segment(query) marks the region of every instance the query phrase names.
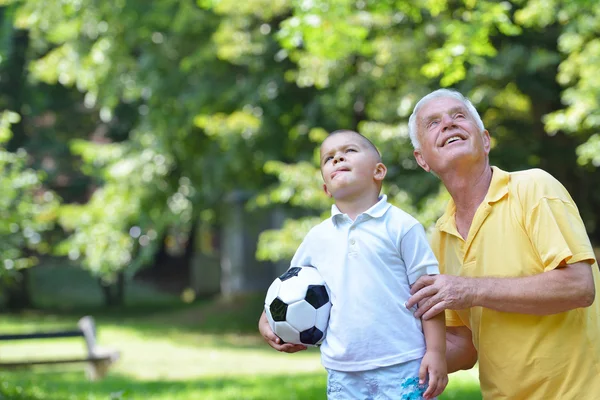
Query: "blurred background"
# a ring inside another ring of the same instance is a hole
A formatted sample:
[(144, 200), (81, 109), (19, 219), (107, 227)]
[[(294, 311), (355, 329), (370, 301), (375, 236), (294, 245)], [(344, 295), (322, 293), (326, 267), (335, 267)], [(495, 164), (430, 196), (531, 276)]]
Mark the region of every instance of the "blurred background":
[[(331, 202), (322, 192), (315, 147), (330, 131), (342, 128), (358, 130), (381, 148), (388, 172), (384, 189), (390, 199), (431, 228), (449, 198), (437, 179), (417, 168), (408, 136), (407, 120), (418, 98), (440, 87), (456, 88), (472, 99), (492, 137), (491, 163), (507, 170), (542, 167), (562, 182), (576, 201), (593, 244), (600, 244), (600, 3), (594, 0), (515, 0), (511, 1), (393, 0), (0, 0), (0, 334), (73, 329), (84, 314), (96, 319), (99, 344), (119, 350), (122, 355), (103, 380), (87, 381), (82, 364), (0, 369), (0, 399), (325, 399), (325, 375), (316, 350), (290, 355), (276, 353), (263, 342), (255, 329), (267, 286), (286, 266), (305, 233), (328, 214)], [(64, 338), (48, 340), (0, 341), (0, 362), (85, 355), (83, 339)], [(480, 399), (476, 370), (454, 374), (442, 399)]]

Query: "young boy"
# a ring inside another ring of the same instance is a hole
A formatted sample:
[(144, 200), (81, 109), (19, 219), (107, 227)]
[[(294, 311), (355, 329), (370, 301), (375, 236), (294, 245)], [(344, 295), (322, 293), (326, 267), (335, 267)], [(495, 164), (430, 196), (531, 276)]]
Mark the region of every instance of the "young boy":
[[(317, 268), (330, 288), (332, 305), (326, 337), (320, 348), (322, 364), (328, 372), (327, 395), (329, 400), (385, 398), (402, 399), (430, 399), (441, 394), (448, 382), (445, 355), (445, 330), (443, 313), (433, 319), (420, 322), (404, 305), (410, 295), (410, 286), (422, 275), (439, 274), (438, 263), (430, 248), (423, 228), (416, 219), (388, 203), (385, 195), (380, 195), (381, 185), (387, 171), (376, 148), (368, 139), (356, 132), (342, 130), (331, 133), (320, 146), (320, 166), (326, 193), (335, 200), (331, 217), (312, 229), (304, 239), (291, 262), (291, 266), (311, 265)], [(263, 312), (259, 322), (259, 330), (269, 345), (279, 351), (291, 353), (306, 349), (303, 345), (284, 343), (273, 333)]]

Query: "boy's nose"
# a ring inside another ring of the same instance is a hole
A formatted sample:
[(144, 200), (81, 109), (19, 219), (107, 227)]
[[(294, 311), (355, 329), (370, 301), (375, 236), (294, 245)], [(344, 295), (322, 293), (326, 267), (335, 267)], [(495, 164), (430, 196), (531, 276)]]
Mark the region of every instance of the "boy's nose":
[(341, 154), (336, 154), (336, 156), (334, 158), (334, 164), (335, 164), (341, 161), (344, 161), (344, 156)]

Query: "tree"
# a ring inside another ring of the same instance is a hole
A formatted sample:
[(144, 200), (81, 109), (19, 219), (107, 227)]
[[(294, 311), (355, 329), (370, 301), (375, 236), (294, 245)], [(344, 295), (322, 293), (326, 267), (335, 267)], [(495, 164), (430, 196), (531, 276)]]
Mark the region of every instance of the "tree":
[(45, 232), (50, 231), (54, 226), (59, 199), (52, 192), (44, 189), (42, 185), (43, 174), (27, 167), (27, 153), (21, 149), (14, 152), (8, 152), (4, 146), (11, 138), (10, 126), (19, 122), (19, 115), (9, 111), (5, 111), (0, 114), (0, 170), (1, 174), (0, 185), (0, 286), (9, 309), (19, 309), (31, 305), (26, 269), (36, 264), (38, 260), (34, 254), (50, 252), (50, 246), (43, 236)]
[[(439, 86), (453, 86), (473, 99), (492, 135), (493, 143), (492, 161), (510, 169), (541, 167), (547, 169), (566, 185), (580, 206), (590, 234), (596, 241), (600, 240), (597, 209), (598, 193), (590, 183), (598, 180), (598, 171), (592, 168), (582, 168), (576, 164), (576, 151), (581, 165), (597, 159), (595, 149), (599, 139), (581, 127), (592, 125), (599, 91), (596, 83), (592, 82), (597, 63), (592, 61), (597, 53), (595, 31), (599, 20), (597, 2), (553, 2), (549, 5), (538, 1), (496, 2), (482, 1), (445, 2), (322, 2), (298, 3), (291, 17), (284, 21), (278, 37), (298, 66), (295, 76), (299, 85), (315, 85), (323, 91), (332, 90), (336, 99), (349, 97), (342, 87), (369, 88), (356, 96), (354, 104), (343, 104), (344, 109), (361, 109), (358, 129), (374, 139), (384, 151), (384, 160), (393, 166), (385, 191), (394, 195), (392, 200), (417, 216), (427, 227), (440, 215), (447, 194), (427, 177), (410, 173), (416, 169), (406, 137), (407, 117), (419, 96)], [(315, 159), (311, 167), (305, 164), (271, 164), (269, 171), (279, 177), (280, 184), (267, 195), (272, 202), (298, 202), (310, 184), (316, 190), (319, 180)], [(319, 218), (287, 223), (282, 230), (264, 232), (257, 256), (274, 260), (291, 256), (303, 235)], [(322, 196), (322, 202), (313, 202), (315, 210), (322, 212), (328, 204)], [(579, 77), (577, 87), (561, 91), (560, 84), (573, 83)], [(569, 120), (572, 134), (562, 130)], [(562, 110), (561, 97), (571, 106)], [(360, 71), (368, 71), (376, 79), (371, 79)], [(316, 143), (324, 135), (315, 135)], [(308, 181), (300, 176), (315, 178)], [(357, 65), (356, 71), (348, 67)]]
[[(130, 277), (140, 266), (149, 263), (167, 233), (174, 228), (189, 233), (196, 219), (207, 210), (218, 210), (224, 194), (233, 189), (255, 190), (274, 180), (262, 172), (262, 165), (270, 159), (289, 158), (308, 144), (304, 134), (295, 136), (281, 135), (312, 116), (303, 107), (311, 101), (312, 90), (299, 89), (295, 84), (286, 82), (284, 75), (289, 61), (275, 57), (279, 49), (273, 37), (264, 33), (266, 18), (274, 24), (289, 7), (264, 7), (264, 2), (257, 2), (254, 9), (243, 9), (228, 19), (209, 8), (198, 7), (191, 2), (163, 1), (148, 9), (146, 2), (123, 2), (116, 6), (89, 1), (82, 7), (49, 8), (34, 1), (24, 1), (17, 12), (16, 25), (28, 30), (39, 55), (30, 64), (33, 77), (50, 85), (59, 84), (85, 91), (85, 106), (98, 109), (101, 122), (109, 126), (119, 125), (118, 108), (127, 108), (126, 119), (133, 122), (119, 140), (73, 141), (72, 150), (84, 160), (84, 171), (99, 184), (88, 203), (67, 205), (61, 209), (61, 225), (72, 234), (58, 249), (107, 282), (114, 281), (124, 269)], [(249, 58), (227, 45), (227, 38), (239, 24), (252, 27), (251, 41), (241, 43), (264, 56)]]
[(428, 227), (442, 211), (447, 195), (436, 178), (420, 171), (412, 156), (406, 121), (417, 99), (438, 86), (454, 87), (472, 97), (493, 137), (493, 162), (505, 168), (544, 167), (564, 182), (578, 201), (592, 237), (599, 239), (597, 206), (600, 193), (590, 182), (597, 181), (596, 133), (598, 86), (594, 81), (598, 6), (592, 1), (570, 2), (555, 0), (542, 7), (537, 0), (505, 2), (487, 1), (419, 1), (389, 0), (370, 2), (346, 0), (305, 2), (254, 0), (121, 1), (114, 4), (89, 0), (51, 4), (27, 0), (12, 3), (16, 28), (29, 32), (31, 79), (83, 93), (85, 107), (97, 117), (94, 137), (71, 142), (71, 150), (83, 160), (83, 170), (96, 187), (88, 202), (61, 207), (60, 222), (70, 235), (59, 249), (106, 282), (113, 282), (125, 271), (128, 276), (151, 261), (172, 231), (189, 235), (202, 217), (218, 225), (226, 193), (238, 189), (258, 193), (248, 205), (255, 208), (283, 204), (295, 219), (287, 222), (283, 229), (263, 234), (257, 256), (276, 261), (290, 256), (303, 235), (329, 207), (329, 201), (320, 191), (320, 178), (315, 161), (315, 145), (330, 131), (341, 128), (355, 129), (369, 136), (383, 151), (389, 170), (384, 189), (392, 202), (414, 214)]

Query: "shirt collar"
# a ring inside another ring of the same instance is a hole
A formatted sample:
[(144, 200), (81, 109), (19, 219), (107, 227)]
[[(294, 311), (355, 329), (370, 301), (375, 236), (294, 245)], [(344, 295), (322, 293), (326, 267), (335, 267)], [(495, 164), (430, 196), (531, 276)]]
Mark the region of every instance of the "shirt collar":
[[(493, 175), (486, 195), (482, 203), (492, 204), (502, 199), (508, 192), (508, 187), (510, 176), (508, 172), (504, 171), (497, 167), (492, 166)], [(456, 207), (454, 202), (451, 197), (444, 213), (438, 220), (435, 226), (441, 230), (447, 231), (454, 230), (455, 221), (454, 216), (456, 211)]]
[[(380, 196), (378, 202), (371, 207), (367, 210), (360, 214), (361, 215), (365, 214), (373, 218), (378, 218), (384, 215), (385, 213), (391, 205), (387, 201), (387, 197), (385, 194)], [(337, 206), (333, 203), (331, 210), (332, 215), (332, 219), (336, 225), (340, 218), (343, 218), (346, 214), (342, 213)]]

